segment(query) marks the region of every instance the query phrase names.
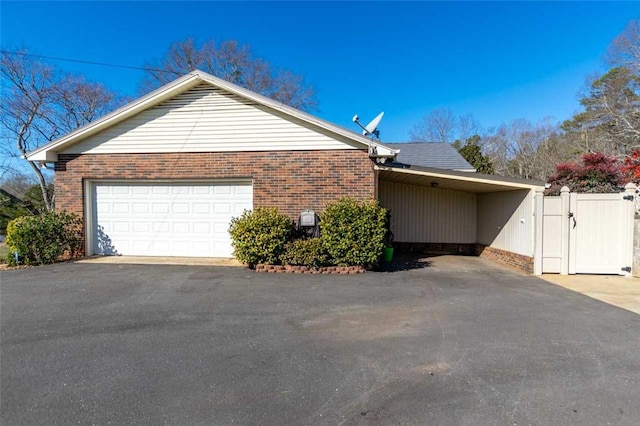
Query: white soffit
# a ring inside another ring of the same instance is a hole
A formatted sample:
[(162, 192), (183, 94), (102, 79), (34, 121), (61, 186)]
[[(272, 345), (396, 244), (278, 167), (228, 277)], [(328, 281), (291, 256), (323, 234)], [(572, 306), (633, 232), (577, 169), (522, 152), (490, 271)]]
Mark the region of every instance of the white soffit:
[(380, 179), (394, 182), (425, 186), (429, 186), (440, 189), (480, 193), (504, 191), (544, 189), (544, 184), (533, 181), (490, 175), (485, 175), (477, 173), (451, 171), (443, 169), (429, 169), (423, 168), (419, 169), (413, 168), (385, 167), (380, 165), (375, 168), (380, 171)]

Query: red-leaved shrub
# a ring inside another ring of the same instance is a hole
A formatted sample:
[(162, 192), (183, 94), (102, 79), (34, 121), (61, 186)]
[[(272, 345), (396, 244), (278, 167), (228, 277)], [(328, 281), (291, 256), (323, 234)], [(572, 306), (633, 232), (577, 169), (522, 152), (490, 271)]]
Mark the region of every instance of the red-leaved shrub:
[(631, 155), (626, 158), (625, 157), (624, 166), (621, 168), (631, 182), (638, 183), (640, 182), (640, 149), (636, 149)]
[(581, 164), (571, 163), (573, 162), (556, 164), (556, 170), (547, 181), (551, 186), (545, 191), (545, 195), (559, 195), (562, 187), (567, 186), (571, 192), (586, 193), (613, 193), (622, 191), (625, 183), (628, 180), (626, 174), (623, 170), (622, 163), (615, 158), (601, 153), (589, 153), (582, 156)]

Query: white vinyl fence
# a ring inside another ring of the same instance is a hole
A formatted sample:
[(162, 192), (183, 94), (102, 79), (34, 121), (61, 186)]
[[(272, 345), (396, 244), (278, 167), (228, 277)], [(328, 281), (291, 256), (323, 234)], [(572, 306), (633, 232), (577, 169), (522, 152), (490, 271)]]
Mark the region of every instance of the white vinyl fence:
[(630, 276), (632, 271), (635, 199), (636, 186), (629, 183), (625, 188), (625, 192), (610, 194), (591, 194), (571, 193), (567, 187), (563, 187), (560, 196), (544, 196), (537, 194), (536, 212), (544, 212), (536, 218), (537, 230), (536, 265), (536, 273), (585, 274), (613, 274)]

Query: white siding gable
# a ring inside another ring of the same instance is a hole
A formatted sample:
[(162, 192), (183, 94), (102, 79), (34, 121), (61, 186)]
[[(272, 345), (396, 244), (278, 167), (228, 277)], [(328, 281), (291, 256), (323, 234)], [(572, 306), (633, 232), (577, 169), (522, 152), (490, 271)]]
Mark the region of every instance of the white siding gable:
[(61, 152), (71, 154), (181, 152), (265, 151), (278, 150), (326, 150), (363, 149), (357, 143), (302, 122), (278, 112), (205, 83), (197, 86), (90, 137)]

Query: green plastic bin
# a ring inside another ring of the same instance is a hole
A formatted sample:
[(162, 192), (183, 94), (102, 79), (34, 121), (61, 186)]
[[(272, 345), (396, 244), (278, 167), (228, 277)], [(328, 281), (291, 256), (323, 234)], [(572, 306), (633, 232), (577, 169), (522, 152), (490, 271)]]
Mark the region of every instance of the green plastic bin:
[(391, 262), (393, 259), (394, 248), (392, 247), (385, 247), (384, 249), (383, 247), (382, 260), (385, 262)]

